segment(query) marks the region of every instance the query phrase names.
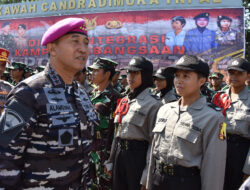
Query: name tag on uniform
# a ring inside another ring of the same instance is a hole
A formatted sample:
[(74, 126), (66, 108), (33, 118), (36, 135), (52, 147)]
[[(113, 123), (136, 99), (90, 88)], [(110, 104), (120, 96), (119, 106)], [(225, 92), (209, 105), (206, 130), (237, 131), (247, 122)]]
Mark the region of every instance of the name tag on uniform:
[(57, 104), (46, 104), (47, 112), (48, 114), (52, 114), (60, 112), (73, 112), (73, 109), (71, 105), (69, 104), (63, 104), (59, 103)]

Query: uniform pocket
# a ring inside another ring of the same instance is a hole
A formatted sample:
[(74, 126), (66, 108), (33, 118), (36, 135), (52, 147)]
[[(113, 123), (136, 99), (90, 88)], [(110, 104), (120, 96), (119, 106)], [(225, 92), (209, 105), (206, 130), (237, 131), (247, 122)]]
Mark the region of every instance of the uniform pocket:
[(198, 138), (201, 134), (201, 133), (192, 129), (187, 128), (183, 127), (177, 127), (174, 132), (174, 135), (191, 143), (196, 143), (198, 139)]
[(161, 133), (164, 129), (166, 125), (167, 124), (162, 122), (160, 123), (156, 123), (156, 124), (153, 130), (154, 133)]
[(130, 123), (138, 127), (142, 127), (144, 124), (146, 119), (146, 115), (144, 113), (137, 111), (132, 111), (134, 112), (130, 113)]

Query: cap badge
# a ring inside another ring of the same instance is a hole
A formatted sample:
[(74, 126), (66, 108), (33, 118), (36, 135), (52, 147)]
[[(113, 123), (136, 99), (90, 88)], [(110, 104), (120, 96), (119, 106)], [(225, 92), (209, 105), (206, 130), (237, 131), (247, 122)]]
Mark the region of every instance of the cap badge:
[(233, 60), (232, 65), (238, 65), (239, 64), (238, 61), (234, 61)]
[(4, 57), (7, 57), (7, 53), (5, 52), (6, 51), (2, 52), (2, 56)]
[(130, 65), (135, 65), (136, 61), (135, 59), (132, 59), (129, 64)]
[(185, 62), (183, 61), (185, 61), (183, 57), (181, 57), (177, 63), (177, 64), (181, 64)]

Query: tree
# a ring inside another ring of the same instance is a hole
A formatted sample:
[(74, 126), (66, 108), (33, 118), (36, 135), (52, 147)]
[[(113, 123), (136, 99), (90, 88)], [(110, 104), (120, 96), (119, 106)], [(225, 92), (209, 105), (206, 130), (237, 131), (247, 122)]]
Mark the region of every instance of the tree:
[(250, 4), (249, 0), (243, 0), (243, 5), (245, 8), (245, 35), (246, 39), (245, 54), (246, 59), (250, 60), (250, 18), (249, 20), (250, 16)]

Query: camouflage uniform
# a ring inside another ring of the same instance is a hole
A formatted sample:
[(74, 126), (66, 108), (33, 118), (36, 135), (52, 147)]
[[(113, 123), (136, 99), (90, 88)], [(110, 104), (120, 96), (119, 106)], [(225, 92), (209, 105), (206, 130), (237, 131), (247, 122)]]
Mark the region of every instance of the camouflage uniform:
[(114, 89), (120, 93), (122, 93), (126, 90), (124, 88), (119, 81), (113, 86), (114, 88)]
[(0, 113), (2, 112), (4, 104), (5, 104), (7, 97), (8, 93), (10, 92), (13, 87), (12, 85), (7, 82), (3, 80), (0, 80)]
[(231, 28), (228, 28), (230, 29), (226, 32), (220, 31), (222, 30), (217, 30), (216, 33), (216, 37), (218, 45), (220, 46), (223, 45), (221, 46), (228, 45), (226, 46), (234, 45), (240, 41), (239, 34), (237, 31)]
[(3, 114), (0, 121), (1, 130), (0, 137), (0, 160), (1, 164), (0, 173), (0, 188), (11, 189), (56, 189), (60, 190), (67, 189), (86, 189), (89, 184), (90, 186), (89, 171), (90, 152), (92, 141), (91, 131), (97, 118), (94, 112), (94, 109), (84, 89), (80, 88), (75, 81), (70, 85), (66, 85), (61, 78), (49, 64), (44, 71), (23, 81), (16, 86), (9, 95)]
[(18, 70), (20, 71), (18, 72), (23, 71), (23, 74), (21, 78), (17, 80), (19, 80), (20, 81), (16, 81), (17, 79), (12, 77), (11, 75), (12, 81), (12, 85), (16, 86), (18, 83), (25, 79), (24, 74), (25, 73), (26, 65), (24, 63), (20, 62), (12, 62), (12, 65), (9, 67), (7, 68), (11, 71), (12, 70)]
[(111, 146), (113, 137), (114, 125), (113, 120), (114, 112), (116, 108), (118, 99), (122, 96), (113, 88), (111, 84), (103, 91), (99, 92), (96, 88), (91, 97), (91, 102), (94, 104), (96, 112), (98, 113), (98, 118), (100, 122), (100, 125), (95, 127), (95, 141), (93, 145), (94, 150), (92, 154), (93, 162), (95, 162), (96, 177), (94, 181), (95, 187), (94, 189), (98, 187), (98, 188), (103, 189), (108, 189), (111, 184), (110, 180), (106, 174), (104, 173), (104, 169), (103, 165), (104, 161), (108, 159)]
[(6, 35), (2, 34), (0, 36), (0, 47), (3, 48), (7, 49), (8, 50), (12, 53), (14, 52), (15, 43), (14, 38), (11, 34)]

